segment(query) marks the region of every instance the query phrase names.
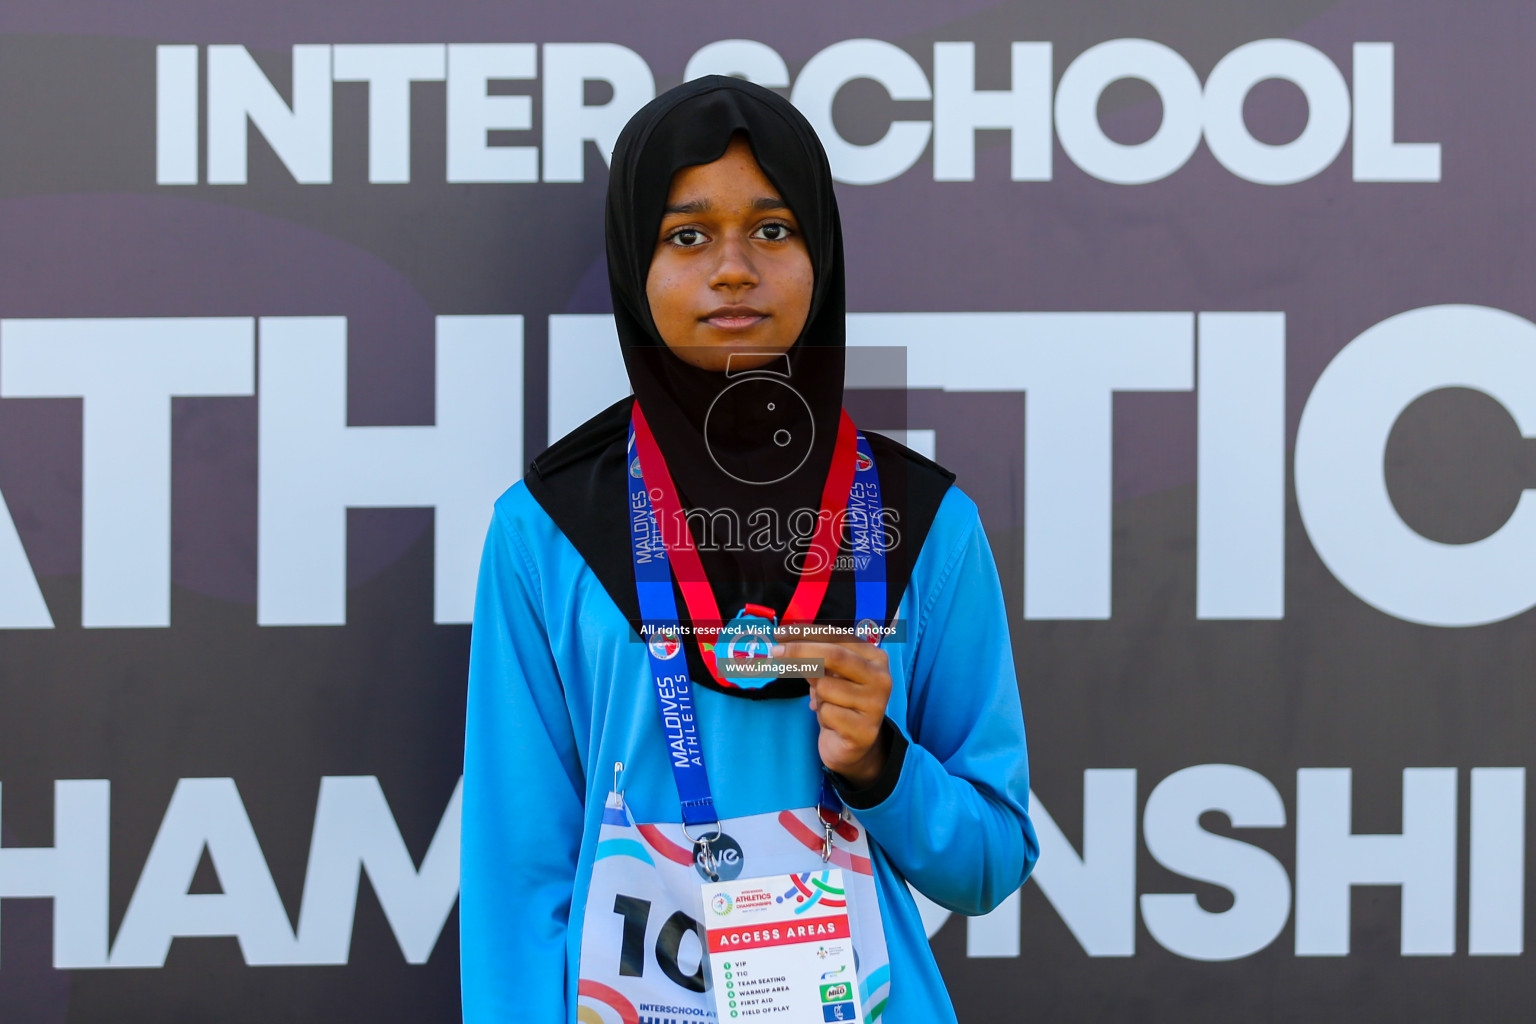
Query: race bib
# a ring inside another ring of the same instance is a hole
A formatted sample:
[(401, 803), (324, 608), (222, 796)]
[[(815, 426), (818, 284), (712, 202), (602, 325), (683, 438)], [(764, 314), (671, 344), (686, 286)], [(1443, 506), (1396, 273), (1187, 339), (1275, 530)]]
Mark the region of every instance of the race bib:
[[(584, 909), (576, 1017), (579, 1024), (745, 1024), (760, 1021), (879, 1021), (887, 1004), (890, 974), (867, 837), (856, 820), (841, 821), (830, 860), (822, 861), (823, 829), (815, 806), (721, 821), (721, 838), (711, 843), (720, 883), (714, 884), (697, 861), (699, 851), (677, 823), (635, 824), (619, 793), (609, 794)], [(779, 977), (771, 956), (743, 957), (739, 938), (730, 953), (709, 954), (708, 938), (728, 916), (706, 906), (705, 886), (710, 886), (710, 901), (733, 886), (762, 889), (790, 919), (802, 919), (796, 937), (829, 941), (780, 944), (825, 966), (795, 971), (794, 982), (765, 980)], [(790, 996), (790, 985), (797, 991), (795, 1012), (762, 1013)]]

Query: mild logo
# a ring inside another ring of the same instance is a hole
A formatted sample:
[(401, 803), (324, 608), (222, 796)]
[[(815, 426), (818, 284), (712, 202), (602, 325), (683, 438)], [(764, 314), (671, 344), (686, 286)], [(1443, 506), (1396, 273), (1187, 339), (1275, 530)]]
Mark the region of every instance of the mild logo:
[(827, 1003), (846, 1001), (852, 998), (851, 986), (846, 982), (820, 985), (821, 1001)]

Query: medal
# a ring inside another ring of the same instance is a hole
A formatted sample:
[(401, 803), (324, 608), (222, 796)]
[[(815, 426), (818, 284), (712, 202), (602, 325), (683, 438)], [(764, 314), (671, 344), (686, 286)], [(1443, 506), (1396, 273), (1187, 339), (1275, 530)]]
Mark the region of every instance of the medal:
[(770, 608), (749, 603), (717, 633), (715, 649), (717, 666), (721, 666), (721, 676), (746, 689), (757, 689), (778, 678), (778, 674), (754, 671), (747, 675), (732, 671), (725, 667), (730, 660), (770, 659), (777, 614)]

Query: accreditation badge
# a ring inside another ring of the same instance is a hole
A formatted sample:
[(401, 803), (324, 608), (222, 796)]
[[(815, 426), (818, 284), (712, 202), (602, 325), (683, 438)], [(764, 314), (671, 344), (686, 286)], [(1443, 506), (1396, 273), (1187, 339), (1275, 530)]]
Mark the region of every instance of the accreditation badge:
[(706, 940), (715, 982), (713, 993), (717, 1017), (722, 1021), (863, 1022), (852, 941), (848, 894), (841, 869), (832, 868), (814, 872), (762, 877), (704, 885)]

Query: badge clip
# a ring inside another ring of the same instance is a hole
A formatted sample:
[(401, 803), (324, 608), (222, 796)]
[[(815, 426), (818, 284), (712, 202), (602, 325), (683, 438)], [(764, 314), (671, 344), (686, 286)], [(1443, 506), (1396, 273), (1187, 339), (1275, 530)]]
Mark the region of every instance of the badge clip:
[(719, 882), (719, 876), (716, 858), (708, 837), (698, 840), (699, 853), (701, 860), (701, 865), (712, 882)]
[(720, 824), (717, 820), (713, 826), (713, 831), (696, 838), (690, 832), (686, 821), (682, 827), (683, 834), (695, 847), (694, 863), (714, 882), (719, 882), (718, 859), (711, 844), (725, 836)]
[(847, 806), (843, 806), (834, 817), (829, 819), (828, 812), (825, 807), (819, 810), (818, 815), (822, 825), (823, 833), (823, 841), (821, 854), (823, 862), (828, 862), (835, 845), (835, 835), (836, 827), (848, 818)]

